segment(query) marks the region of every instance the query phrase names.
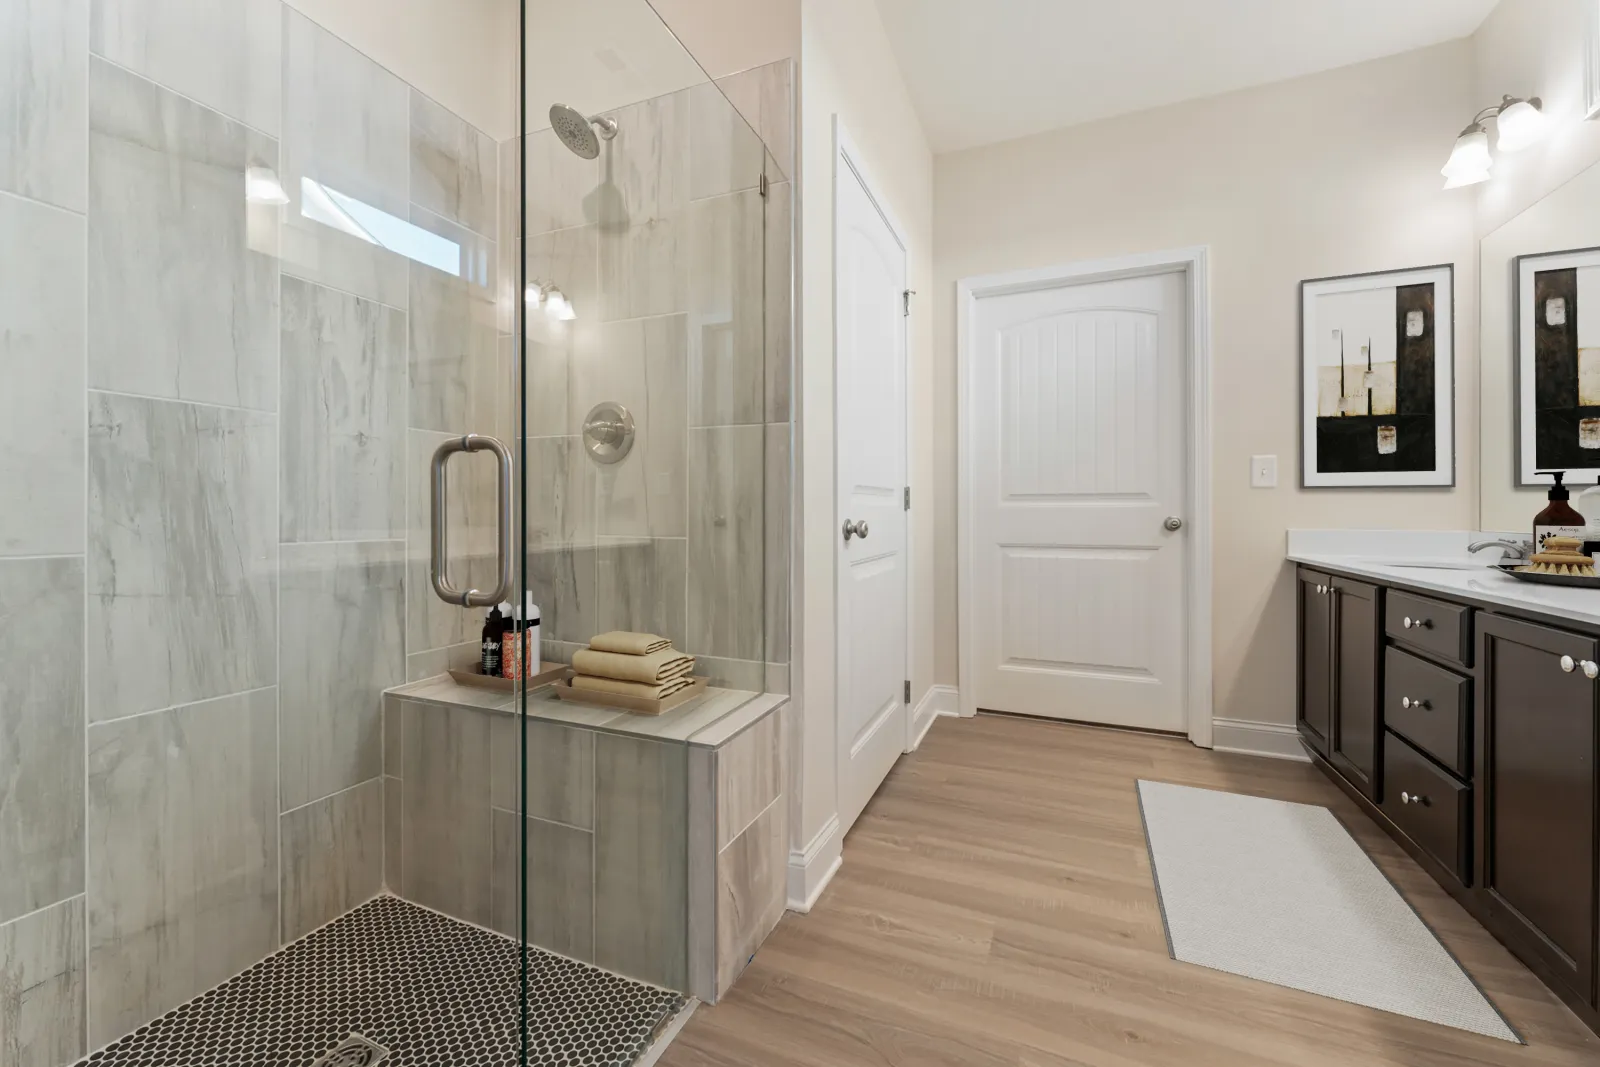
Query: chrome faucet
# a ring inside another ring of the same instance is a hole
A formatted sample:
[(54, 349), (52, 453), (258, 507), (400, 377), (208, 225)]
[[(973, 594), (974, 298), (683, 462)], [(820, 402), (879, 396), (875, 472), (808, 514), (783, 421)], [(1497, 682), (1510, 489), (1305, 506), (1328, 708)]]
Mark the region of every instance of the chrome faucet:
[(1535, 548), (1531, 540), (1520, 540), (1490, 539), (1471, 543), (1467, 549), (1469, 554), (1477, 552), (1485, 548), (1498, 546), (1504, 550), (1503, 558), (1526, 560), (1530, 558)]

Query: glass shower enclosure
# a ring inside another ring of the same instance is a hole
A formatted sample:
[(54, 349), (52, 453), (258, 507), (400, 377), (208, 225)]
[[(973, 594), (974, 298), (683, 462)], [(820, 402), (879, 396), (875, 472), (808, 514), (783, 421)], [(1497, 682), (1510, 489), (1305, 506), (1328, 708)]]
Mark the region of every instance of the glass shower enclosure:
[[(719, 910), (716, 895), (769, 888), (786, 846), (780, 709), (787, 682), (792, 71), (786, 62), (711, 80), (644, 0), (412, 0), (402, 5), (305, 0), (13, 0), (0, 15), (0, 357), (0, 1067), (98, 1063), (633, 1063), (688, 1000), (721, 995), (782, 908)], [(537, 604), (544, 662), (561, 666), (608, 629), (657, 633), (693, 657), (706, 691), (667, 715), (643, 716), (564, 699), (551, 688), (475, 680), (486, 604)], [(770, 772), (757, 810), (718, 814), (713, 783), (747, 758)]]

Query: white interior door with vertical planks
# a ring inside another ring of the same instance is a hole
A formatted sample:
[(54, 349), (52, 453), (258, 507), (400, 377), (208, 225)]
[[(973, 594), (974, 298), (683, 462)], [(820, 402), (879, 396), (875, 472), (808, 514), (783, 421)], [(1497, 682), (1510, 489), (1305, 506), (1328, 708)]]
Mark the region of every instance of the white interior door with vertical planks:
[(839, 815), (842, 831), (847, 831), (904, 749), (907, 711), (905, 697), (908, 639), (907, 521), (904, 504), (907, 470), (906, 414), (906, 248), (861, 175), (855, 155), (841, 133), (835, 158), (835, 364), (836, 430), (837, 722)]
[(1170, 272), (980, 296), (970, 313), (967, 435), (971, 547), (968, 601), (971, 677), (961, 679), (977, 708), (1181, 733), (1187, 728), (1188, 619), (1186, 562), (1188, 297), (1182, 272)]

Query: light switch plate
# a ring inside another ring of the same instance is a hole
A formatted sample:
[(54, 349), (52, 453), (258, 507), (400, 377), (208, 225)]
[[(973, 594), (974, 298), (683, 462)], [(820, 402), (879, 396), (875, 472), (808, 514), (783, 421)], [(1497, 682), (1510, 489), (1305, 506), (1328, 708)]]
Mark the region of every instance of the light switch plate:
[(1277, 484), (1277, 457), (1273, 455), (1256, 455), (1251, 457), (1251, 488), (1275, 488)]

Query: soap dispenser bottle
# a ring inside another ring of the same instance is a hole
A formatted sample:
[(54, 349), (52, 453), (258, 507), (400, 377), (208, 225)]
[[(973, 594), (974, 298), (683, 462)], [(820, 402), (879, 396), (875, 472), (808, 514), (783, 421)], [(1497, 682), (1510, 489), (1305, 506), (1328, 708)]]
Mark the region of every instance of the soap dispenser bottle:
[(1536, 473), (1553, 477), (1554, 481), (1548, 493), (1548, 505), (1534, 518), (1533, 533), (1535, 549), (1542, 552), (1545, 541), (1551, 536), (1570, 537), (1581, 537), (1585, 518), (1568, 503), (1570, 496), (1569, 489), (1562, 484), (1566, 471), (1545, 471)]

